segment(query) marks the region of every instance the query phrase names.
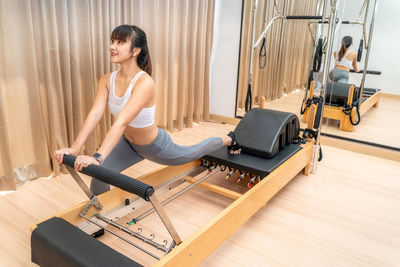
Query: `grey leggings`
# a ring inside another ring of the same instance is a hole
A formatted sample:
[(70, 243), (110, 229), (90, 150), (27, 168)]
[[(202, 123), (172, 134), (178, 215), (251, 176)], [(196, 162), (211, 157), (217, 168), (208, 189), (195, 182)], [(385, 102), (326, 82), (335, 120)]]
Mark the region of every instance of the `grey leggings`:
[(349, 73), (345, 70), (334, 68), (334, 69), (330, 71), (329, 76), (332, 82), (344, 83), (348, 83), (349, 77)]
[[(137, 163), (144, 159), (147, 159), (160, 164), (167, 165), (180, 165), (200, 158), (205, 155), (209, 154), (221, 148), (223, 143), (222, 138), (218, 137), (214, 137), (208, 138), (195, 145), (189, 146), (181, 146), (174, 143), (168, 133), (164, 129), (159, 129), (156, 139), (150, 145), (138, 145), (130, 143), (123, 135), (117, 144), (101, 166), (115, 171), (120, 172)], [(90, 187), (93, 193), (97, 195), (105, 192), (110, 189), (110, 185), (93, 178), (92, 178)]]

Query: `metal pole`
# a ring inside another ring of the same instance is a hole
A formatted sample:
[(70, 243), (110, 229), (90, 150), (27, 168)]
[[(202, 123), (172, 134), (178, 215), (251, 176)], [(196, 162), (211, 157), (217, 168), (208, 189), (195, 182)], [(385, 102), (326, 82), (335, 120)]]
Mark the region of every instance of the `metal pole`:
[[(367, 21), (367, 20), (369, 9), (370, 0), (365, 0), (367, 1), (366, 8), (364, 16), (364, 23), (362, 24), (366, 25)], [(376, 1), (375, 2), (376, 4)]]
[(251, 84), (251, 78), (253, 70), (253, 63), (254, 47), (253, 47), (255, 36), (255, 30), (256, 18), (257, 8), (258, 0), (255, 0), (255, 2), (253, 8), (253, 24), (252, 35), (251, 52), (250, 70), (249, 74), (248, 83)]
[(322, 24), (321, 29), (320, 38), (322, 38), (324, 30), (323, 23), (324, 25), (326, 10), (327, 4), (329, 0), (325, 0), (323, 5), (322, 12), (322, 20), (321, 18)]
[(182, 241), (180, 237), (172, 223), (162, 207), (159, 201), (155, 195), (154, 194), (149, 197), (155, 211), (156, 211), (167, 230), (170, 234), (176, 244), (179, 245)]
[[(322, 121), (323, 115), (323, 108), (325, 104), (325, 100), (326, 88), (328, 77), (328, 69), (331, 58), (332, 52), (332, 48), (334, 39), (333, 32), (337, 17), (337, 12), (336, 14), (338, 4), (338, 0), (333, 0), (333, 3), (331, 3), (329, 23), (328, 31), (327, 36), (327, 41), (326, 52), (324, 60), (322, 86), (320, 95), (323, 99), (320, 117), (320, 121)], [(312, 170), (314, 170), (316, 166), (316, 161), (319, 155), (319, 146), (321, 127), (320, 125), (317, 134), (313, 154)]]
[[(372, 40), (373, 30), (374, 26), (375, 16), (377, 9), (377, 4), (378, 0), (375, 0), (374, 3), (373, 14), (371, 20), (368, 37), (368, 47), (364, 62), (364, 70), (361, 82), (359, 96), (358, 108), (360, 108), (361, 104), (362, 97), (365, 83), (366, 74), (369, 58), (370, 49)], [(369, 1), (368, 0), (367, 7), (368, 8)]]
[[(198, 184), (209, 178), (209, 177), (213, 175), (221, 169), (221, 167), (216, 167), (216, 168), (212, 170), (212, 172), (207, 174), (203, 177), (198, 180), (192, 184), (186, 187), (177, 193), (173, 195), (161, 202), (161, 204), (162, 206), (167, 204), (168, 203), (181, 195)], [(136, 218), (135, 219), (136, 223), (137, 222), (141, 220), (151, 214), (155, 211), (154, 208), (152, 208), (150, 209)]]
[[(342, 24), (357, 25), (361, 25), (363, 28), (363, 36), (364, 40), (367, 40), (366, 32), (366, 30), (365, 26), (362, 22), (358, 21), (349, 21), (345, 23), (343, 21)], [(316, 22), (310, 21), (308, 24), (308, 28), (309, 32), (312, 37), (314, 42), (316, 42), (314, 38), (313, 33), (311, 28), (311, 24), (322, 24), (322, 22)], [(364, 48), (368, 50), (367, 41), (364, 44)], [(338, 24), (340, 24), (339, 22)], [(338, 30), (338, 27), (337, 28)]]
[(147, 243), (153, 246), (159, 250), (162, 250), (163, 252), (167, 252), (167, 248), (164, 246), (155, 242), (151, 239), (145, 237), (138, 233), (136, 233), (125, 227), (99, 214), (95, 214), (95, 217), (100, 220), (124, 232), (129, 234), (134, 237), (139, 239), (145, 243)]
[(137, 248), (142, 251), (155, 258), (158, 260), (162, 259), (161, 258), (147, 250), (136, 244), (127, 239), (120, 235), (104, 227), (100, 224), (82, 214), (78, 215), (82, 217), (84, 217), (83, 218), (99, 227), (112, 234), (116, 236), (122, 240)]
[[(313, 72), (314, 73), (312, 69), (313, 63), (313, 59), (315, 55), (315, 49), (317, 45), (317, 41), (318, 31), (320, 29), (319, 25), (317, 28), (314, 24), (314, 29), (312, 30), (310, 26), (312, 22), (313, 21), (309, 21), (307, 26), (310, 34), (312, 38), (312, 45), (310, 48), (310, 54), (308, 66), (308, 70)], [(321, 15), (322, 17), (322, 21), (326, 20), (325, 19), (325, 15), (324, 13), (326, 2), (325, 0), (323, 3), (323, 0), (319, 0), (317, 3), (316, 12), (315, 16), (316, 15)], [(306, 88), (304, 97), (303, 98), (301, 109), (302, 109), (306, 102), (308, 97), (308, 92), (309, 88)], [(308, 71), (307, 75), (307, 79), (309, 79), (309, 77), (310, 73)]]
[[(265, 29), (255, 44), (253, 42), (252, 47), (252, 48), (253, 53), (255, 49), (256, 49), (263, 38), (264, 36), (267, 32), (275, 20), (279, 19), (283, 19), (286, 17), (284, 16), (277, 16), (273, 18), (272, 18), (268, 25), (265, 28)], [(251, 71), (252, 73), (252, 68)], [(253, 37), (254, 39), (254, 36)]]

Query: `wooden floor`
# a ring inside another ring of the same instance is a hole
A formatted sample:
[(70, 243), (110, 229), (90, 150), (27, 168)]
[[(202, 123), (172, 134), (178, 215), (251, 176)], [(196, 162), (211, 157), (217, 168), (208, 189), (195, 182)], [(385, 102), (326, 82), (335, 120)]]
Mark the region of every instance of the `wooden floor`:
[[(400, 212), (398, 207), (400, 202), (400, 163), (330, 147), (323, 147), (324, 158), (314, 173), (309, 176), (300, 174), (262, 209), (212, 254), (202, 265), (208, 266), (400, 266)], [(30, 261), (30, 235), (29, 226), (84, 201), (86, 197), (70, 176), (63, 175), (52, 179), (37, 179), (18, 187), (17, 191), (0, 197), (0, 266), (34, 266)], [(204, 223), (230, 203), (229, 199), (196, 188), (170, 203), (166, 208), (179, 233), (184, 237), (195, 231), (198, 226)], [(206, 137), (225, 134), (229, 130), (234, 129), (232, 125), (213, 123), (200, 123), (202, 125), (173, 134), (172, 138), (179, 144), (192, 144)], [(152, 170), (159, 165), (144, 161), (124, 172), (134, 177)], [(243, 187), (239, 190), (247, 190)]]
[[(346, 132), (338, 129), (339, 121), (330, 119), (331, 120), (323, 119), (322, 132), (355, 139), (382, 144), (395, 147), (400, 148), (400, 120), (399, 116), (400, 112), (400, 96), (386, 95), (382, 93), (378, 108), (373, 107), (366, 113), (362, 117), (360, 124), (354, 127), (352, 132)], [(270, 102), (266, 102), (264, 107), (268, 109), (272, 109), (290, 112), (297, 114), (301, 118), (300, 110), (304, 92), (302, 89), (291, 94)], [(244, 110), (238, 109), (238, 115), (242, 116), (245, 114)], [(306, 127), (306, 123), (301, 123), (302, 128)]]

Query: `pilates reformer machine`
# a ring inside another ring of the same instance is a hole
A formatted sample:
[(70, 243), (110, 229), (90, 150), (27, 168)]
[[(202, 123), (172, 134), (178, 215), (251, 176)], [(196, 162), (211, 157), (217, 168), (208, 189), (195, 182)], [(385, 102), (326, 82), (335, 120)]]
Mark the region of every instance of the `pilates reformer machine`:
[[(381, 94), (381, 89), (365, 88), (365, 84), (366, 74), (381, 75), (381, 71), (372, 71), (367, 69), (372, 38), (376, 11), (377, 7), (377, 0), (374, 1), (373, 11), (369, 29), (369, 34), (367, 38), (365, 25), (370, 4), (370, 0), (365, 0), (360, 13), (360, 15), (365, 7), (364, 18), (364, 22), (356, 21), (343, 21), (337, 18), (335, 27), (337, 29), (340, 24), (349, 25), (361, 25), (363, 30), (363, 37), (360, 41), (357, 57), (357, 61), (360, 62), (362, 57), (363, 47), (367, 50), (364, 62), (364, 70), (360, 70), (358, 73), (362, 74), (361, 83), (358, 87), (353, 84), (334, 83), (328, 82), (326, 89), (326, 98), (322, 117), (339, 121), (339, 129), (345, 131), (353, 131), (353, 127), (357, 125), (361, 122), (361, 116), (365, 114), (371, 107), (378, 107)], [(302, 121), (307, 123), (309, 118), (308, 109), (313, 105), (317, 106), (321, 104), (321, 96), (314, 96), (315, 82), (310, 74), (308, 90), (301, 106)], [(316, 48), (314, 56), (313, 72), (320, 70), (315, 68), (322, 57), (322, 50), (323, 42), (321, 37)], [(313, 21), (309, 23), (309, 30), (314, 42), (314, 47), (317, 43), (312, 33), (311, 24), (322, 24), (326, 21)], [(355, 73), (353, 69), (349, 71)]]
[[(144, 253), (154, 258), (154, 266), (197, 266), (223, 242), (261, 208), (303, 169), (306, 175), (310, 172), (312, 162), (314, 139), (307, 141), (299, 136), (299, 120), (295, 114), (263, 109), (251, 109), (235, 128), (234, 132), (243, 152), (237, 155), (230, 154), (225, 147), (198, 160), (179, 166), (164, 167), (135, 179), (96, 165), (91, 165), (83, 169), (83, 173), (115, 186), (112, 190), (97, 196), (93, 194), (73, 168), (75, 156), (64, 155), (63, 163), (71, 175), (90, 199), (32, 227), (31, 243), (32, 261), (41, 266), (143, 266), (132, 259), (134, 254)], [(235, 200), (213, 219), (183, 241), (163, 206), (196, 185), (213, 192)], [(157, 240), (154, 233), (144, 234), (146, 226), (142, 224), (142, 219), (155, 211), (170, 235), (170, 240)], [(238, 183), (247, 184), (248, 189), (244, 194), (207, 182), (208, 178), (222, 172), (226, 179), (236, 179)], [(125, 255), (98, 240), (107, 235), (112, 236), (124, 243), (132, 245)], [(162, 194), (166, 187), (180, 189), (166, 199)]]

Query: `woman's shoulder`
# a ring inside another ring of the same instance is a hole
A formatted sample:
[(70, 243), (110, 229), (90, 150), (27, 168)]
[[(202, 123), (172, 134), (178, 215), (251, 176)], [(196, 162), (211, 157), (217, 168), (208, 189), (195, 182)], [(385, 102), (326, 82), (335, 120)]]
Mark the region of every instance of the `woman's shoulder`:
[(101, 76), (99, 80), (101, 81), (104, 80), (109, 80), (113, 72), (109, 72)]
[(151, 76), (146, 72), (144, 72), (138, 80), (137, 83), (143, 85), (150, 86), (154, 87), (154, 81), (152, 77), (153, 76)]
[[(148, 92), (149, 93), (153, 94), (155, 89), (155, 84), (153, 78), (146, 72), (142, 74), (136, 82), (134, 87), (137, 88), (142, 91), (143, 90)], [(137, 90), (136, 88), (135, 90)]]
[(113, 72), (108, 72), (110, 73), (107, 73), (100, 77), (99, 81), (98, 82), (98, 83), (100, 86), (104, 86), (108, 89), (107, 90), (109, 89), (110, 79), (111, 76)]
[(357, 57), (357, 52), (350, 50), (349, 54), (353, 59), (353, 57)]

